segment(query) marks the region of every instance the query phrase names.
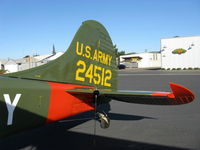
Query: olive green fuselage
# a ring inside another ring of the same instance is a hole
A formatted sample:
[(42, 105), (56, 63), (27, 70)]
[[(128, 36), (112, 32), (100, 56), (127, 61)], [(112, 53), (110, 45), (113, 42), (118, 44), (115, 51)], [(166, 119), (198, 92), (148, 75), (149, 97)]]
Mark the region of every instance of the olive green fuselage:
[(17, 132), (28, 128), (31, 128), (42, 125), (46, 122), (46, 118), (48, 111), (50, 95), (50, 87), (47, 82), (38, 81), (34, 81), (23, 79), (0, 77), (0, 137), (2, 137), (6, 135), (13, 134), (13, 132)]

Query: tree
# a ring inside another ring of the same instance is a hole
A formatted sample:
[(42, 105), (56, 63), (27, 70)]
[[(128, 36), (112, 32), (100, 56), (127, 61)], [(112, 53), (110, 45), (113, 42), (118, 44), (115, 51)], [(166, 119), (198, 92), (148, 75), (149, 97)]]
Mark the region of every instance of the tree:
[(4, 74), (6, 71), (7, 70), (1, 69), (0, 70), (0, 74)]
[(116, 55), (117, 61), (117, 65), (121, 64), (120, 63), (120, 57), (121, 55), (125, 55), (125, 51), (118, 51), (118, 49), (115, 43), (114, 48)]
[(55, 55), (56, 53), (56, 52), (54, 44), (53, 43), (53, 47), (52, 54)]
[(29, 58), (31, 56), (27, 55), (22, 58)]
[(129, 52), (131, 53), (126, 53), (126, 55), (136, 54), (136, 52)]
[(121, 55), (125, 55), (125, 51), (119, 51), (117, 55), (119, 58)]

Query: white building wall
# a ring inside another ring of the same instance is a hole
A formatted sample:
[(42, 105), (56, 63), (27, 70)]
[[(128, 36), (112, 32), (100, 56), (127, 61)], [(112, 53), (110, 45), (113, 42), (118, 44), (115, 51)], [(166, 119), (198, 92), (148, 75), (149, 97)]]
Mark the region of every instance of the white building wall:
[(144, 58), (138, 62), (138, 68), (157, 68), (161, 67), (161, 54), (159, 53), (142, 53), (141, 52), (140, 57)]
[[(200, 68), (200, 36), (194, 36), (190, 37), (180, 37), (164, 39), (161, 39), (161, 48), (162, 68), (166, 68), (164, 69), (171, 68), (169, 69), (176, 68), (196, 68)], [(188, 51), (184, 52), (186, 53), (178, 54), (173, 54), (172, 51), (179, 48), (182, 48)]]
[(151, 67), (161, 67), (161, 54), (159, 53), (150, 53), (151, 55), (151, 62), (150, 60)]
[(16, 72), (18, 71), (18, 65), (16, 64), (9, 64), (4, 66), (5, 68), (6, 71), (7, 69), (7, 73)]
[(146, 68), (150, 67), (150, 61), (151, 59), (149, 54), (147, 53), (142, 53), (138, 55), (143, 58), (139, 61), (138, 62), (138, 68)]
[(159, 53), (140, 53), (136, 54), (126, 55), (120, 56), (120, 62), (123, 62), (124, 58), (131, 57), (141, 57), (142, 59), (136, 63), (138, 63), (138, 68), (157, 68), (161, 67), (161, 54)]

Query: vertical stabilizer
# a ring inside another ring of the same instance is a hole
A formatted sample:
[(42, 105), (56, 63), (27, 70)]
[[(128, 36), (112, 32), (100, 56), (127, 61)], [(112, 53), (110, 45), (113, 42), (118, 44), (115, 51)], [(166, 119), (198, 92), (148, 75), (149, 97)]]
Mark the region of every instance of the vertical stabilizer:
[(68, 49), (63, 55), (55, 60), (48, 63), (44, 65), (38, 67), (23, 71), (9, 74), (6, 76), (31, 79), (60, 82), (94, 86), (100, 89), (116, 89), (117, 85), (116, 78), (117, 78), (116, 67), (116, 58), (114, 48), (110, 37), (108, 33), (104, 27), (99, 23), (93, 20), (89, 20), (82, 23), (82, 24), (77, 32)]

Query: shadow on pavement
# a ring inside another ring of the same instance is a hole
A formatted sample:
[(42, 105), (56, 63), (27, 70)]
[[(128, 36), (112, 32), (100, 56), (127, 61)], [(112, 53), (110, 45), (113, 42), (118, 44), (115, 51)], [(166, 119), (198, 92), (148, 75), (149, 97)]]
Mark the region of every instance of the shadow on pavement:
[[(114, 149), (127, 150), (131, 149), (138, 150), (142, 150), (146, 149), (151, 150), (159, 149), (166, 150), (185, 150), (181, 148), (158, 145), (140, 142), (131, 141), (127, 140), (120, 139), (120, 137), (117, 139), (109, 137), (98, 136), (98, 135), (94, 137), (94, 135), (69, 131), (69, 129), (76, 126), (89, 120), (89, 119), (74, 121), (68, 121), (71, 120), (81, 118), (87, 118), (92, 116), (95, 113), (91, 111), (84, 113), (68, 118), (61, 123), (57, 122), (35, 129), (12, 136), (0, 141), (0, 149), (2, 150), (6, 149), (19, 150), (52, 150), (75, 149), (99, 149), (103, 150), (108, 149)], [(129, 115), (109, 113), (110, 118), (114, 120), (139, 120), (147, 118), (148, 119), (155, 119), (149, 117)]]
[[(2, 143), (1, 141), (0, 145), (0, 149), (25, 150), (54, 150), (75, 149), (84, 149), (88, 150), (93, 149), (99, 149), (103, 150), (107, 149), (132, 150), (146, 150), (144, 149), (153, 150), (185, 150), (187, 149), (174, 147), (153, 144), (124, 140), (120, 139), (116, 139), (108, 137), (98, 136), (95, 137), (95, 143), (97, 144), (94, 144), (94, 136), (92, 135), (74, 132), (69, 131), (68, 132), (64, 126), (55, 129), (55, 125), (51, 125), (43, 129), (43, 131), (38, 130), (34, 132), (27, 134), (22, 134), (13, 138), (7, 139)], [(56, 130), (54, 131), (52, 133), (52, 130)]]

